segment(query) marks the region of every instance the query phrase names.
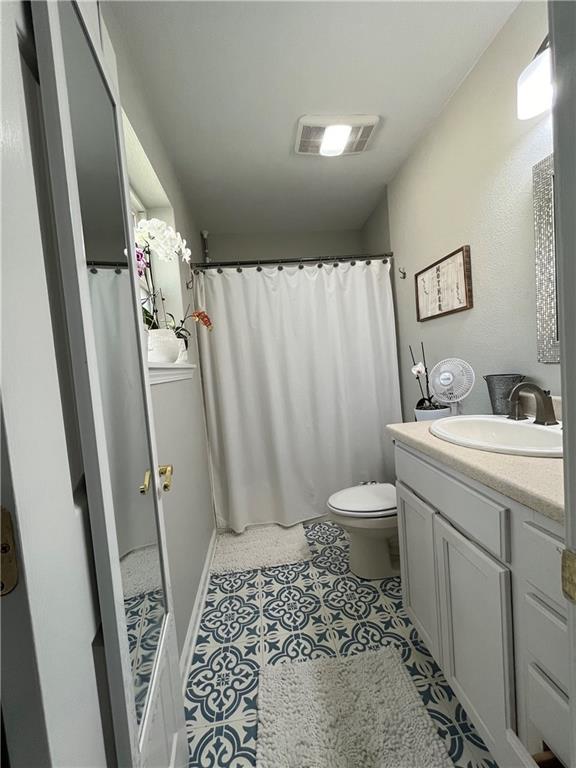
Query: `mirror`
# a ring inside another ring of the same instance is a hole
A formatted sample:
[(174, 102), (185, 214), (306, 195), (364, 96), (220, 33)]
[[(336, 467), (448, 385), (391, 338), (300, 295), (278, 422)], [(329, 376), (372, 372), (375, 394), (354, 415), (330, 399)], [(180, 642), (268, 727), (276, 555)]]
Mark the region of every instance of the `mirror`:
[(118, 143), (114, 104), (73, 5), (59, 5), (63, 35), (63, 45), (87, 269), (112, 487), (124, 597), (125, 619), (134, 682), (136, 718), (141, 722), (165, 612), (165, 601), (158, 539), (157, 508), (152, 483), (148, 493), (142, 494), (140, 488), (152, 462), (144, 389), (140, 371), (138, 326), (135, 315), (132, 278), (125, 253), (133, 235), (127, 234), (128, 222), (118, 156)]
[(533, 167), (533, 194), (536, 270), (537, 341), (538, 361), (545, 363), (560, 363), (560, 354), (558, 324), (557, 283), (554, 207), (554, 168), (553, 155), (549, 155)]

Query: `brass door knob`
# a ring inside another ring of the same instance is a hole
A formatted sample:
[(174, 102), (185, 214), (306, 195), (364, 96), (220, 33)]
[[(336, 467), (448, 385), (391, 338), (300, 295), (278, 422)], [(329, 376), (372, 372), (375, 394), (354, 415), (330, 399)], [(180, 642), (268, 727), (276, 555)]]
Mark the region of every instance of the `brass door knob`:
[(159, 465), (159, 475), (164, 478), (162, 485), (162, 489), (165, 491), (170, 491), (171, 489), (173, 474), (173, 465), (170, 464), (166, 465)]
[(151, 479), (151, 472), (148, 468), (145, 472), (143, 484), (140, 487), (140, 493), (144, 495), (149, 491)]

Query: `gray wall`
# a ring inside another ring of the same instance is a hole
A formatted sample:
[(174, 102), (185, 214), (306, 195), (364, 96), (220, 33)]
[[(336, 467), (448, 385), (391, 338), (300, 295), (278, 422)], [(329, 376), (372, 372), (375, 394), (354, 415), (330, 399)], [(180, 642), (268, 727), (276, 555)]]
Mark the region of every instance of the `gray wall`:
[[(125, 37), (125, 31), (121, 29), (115, 16), (114, 3), (100, 3), (102, 16), (113, 47), (119, 83), (120, 99), (124, 110), (146, 154), (156, 173), (174, 211), (175, 227), (187, 240), (193, 250), (193, 258), (199, 257), (199, 228), (195, 220), (194, 213), (182, 190), (178, 175), (157, 132), (153, 111), (149, 106), (146, 95), (146, 88), (130, 58), (128, 46)], [(186, 263), (180, 264), (183, 287), (189, 276), (189, 271)], [(189, 299), (184, 295), (182, 306), (186, 307)]]
[[(462, 357), (472, 363), (477, 375), (476, 387), (464, 404), (466, 412), (489, 412), (490, 408), (483, 373), (522, 372), (557, 395), (560, 390), (560, 366), (537, 363), (535, 315), (536, 311), (532, 193), (532, 166), (552, 151), (551, 122), (550, 114), (526, 122), (516, 119), (516, 81), (523, 68), (530, 62), (548, 30), (545, 3), (525, 2), (519, 6), (425, 136), (421, 140), (388, 187), (389, 236), (394, 256), (401, 377), (405, 418), (410, 418), (419, 393), (411, 372), (408, 345), (424, 341), (429, 364), (450, 356)], [(474, 309), (418, 324), (415, 317), (414, 273), (465, 243), (471, 246)], [(387, 240), (384, 202), (369, 219), (363, 233), (372, 248), (385, 248)], [(398, 279), (398, 266), (407, 269), (407, 280)], [(376, 243), (372, 235), (379, 230), (374, 218), (379, 218), (380, 230)]]
[(387, 188), (385, 188), (379, 201), (364, 225), (361, 231), (361, 241), (363, 250), (367, 253), (375, 255), (385, 253), (391, 251), (389, 220)]
[(344, 230), (335, 231), (231, 234), (213, 234), (209, 236), (209, 256), (212, 261), (271, 260), (290, 258), (306, 258), (355, 255), (362, 253), (362, 243), (359, 231)]

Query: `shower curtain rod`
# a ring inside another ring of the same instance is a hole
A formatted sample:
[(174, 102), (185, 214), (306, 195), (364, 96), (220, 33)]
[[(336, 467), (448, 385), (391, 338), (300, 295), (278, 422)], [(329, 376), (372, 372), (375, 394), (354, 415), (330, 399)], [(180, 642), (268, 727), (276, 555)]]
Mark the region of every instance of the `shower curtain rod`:
[(307, 257), (299, 259), (292, 258), (271, 260), (250, 260), (215, 262), (208, 262), (190, 263), (189, 267), (197, 273), (201, 270), (218, 268), (259, 267), (289, 264), (296, 265), (315, 262), (319, 263), (342, 262), (381, 260), (387, 261), (393, 258), (393, 252), (375, 255), (364, 254), (355, 256)]
[(119, 270), (128, 269), (128, 262), (115, 262), (95, 261), (91, 260), (86, 262), (86, 265), (90, 270), (94, 272), (100, 269), (114, 269), (118, 272)]

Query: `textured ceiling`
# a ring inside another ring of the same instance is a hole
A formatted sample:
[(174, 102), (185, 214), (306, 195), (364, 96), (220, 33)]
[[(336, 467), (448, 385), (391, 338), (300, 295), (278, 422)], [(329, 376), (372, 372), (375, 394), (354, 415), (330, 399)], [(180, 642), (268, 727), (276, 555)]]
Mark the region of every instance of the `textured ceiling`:
[[(113, 2), (109, 7), (128, 42), (129, 55), (144, 85), (159, 133), (176, 168), (199, 225), (215, 233), (359, 229), (375, 205), (386, 182), (390, 180), (415, 143), (460, 84), (518, 3), (514, 2)], [(304, 114), (353, 114), (358, 113), (380, 114), (381, 122), (370, 152), (333, 159), (295, 155), (294, 146), (297, 119)]]

